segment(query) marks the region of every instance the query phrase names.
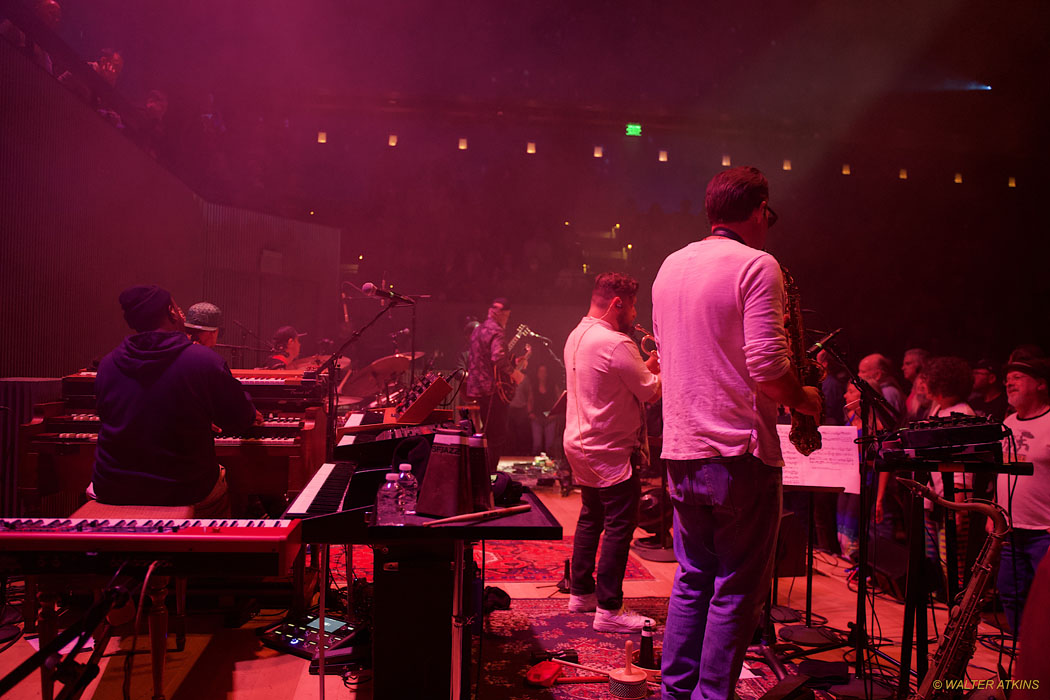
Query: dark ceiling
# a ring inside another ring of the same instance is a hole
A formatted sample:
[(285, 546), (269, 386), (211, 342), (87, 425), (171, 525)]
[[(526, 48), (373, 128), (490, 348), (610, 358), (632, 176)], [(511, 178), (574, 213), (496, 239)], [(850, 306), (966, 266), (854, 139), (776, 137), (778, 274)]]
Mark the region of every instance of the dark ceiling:
[(734, 125), (850, 141), (891, 140), (902, 147), (925, 147), (1024, 157), (1043, 150), (1048, 98), (1050, 4), (1044, 0), (977, 1), (943, 0), (867, 3), (850, 0), (776, 0), (732, 2), (569, 2), (562, 0), (435, 2), (410, 1), (260, 0), (64, 0), (63, 36), (87, 58), (105, 45), (121, 49), (127, 62), (121, 88), (132, 95), (156, 86), (174, 92), (213, 91), (261, 109), (381, 110), (396, 97), (401, 107), (423, 111), (457, 109), (483, 120), (495, 112), (581, 115), (585, 118), (642, 118), (681, 129)]

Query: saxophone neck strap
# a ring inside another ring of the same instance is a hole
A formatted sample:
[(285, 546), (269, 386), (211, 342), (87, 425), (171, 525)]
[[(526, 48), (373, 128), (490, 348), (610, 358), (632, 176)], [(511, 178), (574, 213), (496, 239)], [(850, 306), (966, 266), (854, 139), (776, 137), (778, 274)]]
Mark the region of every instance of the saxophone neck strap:
[(731, 229), (720, 226), (712, 229), (710, 236), (717, 236), (730, 239), (744, 245), (747, 245), (741, 236)]

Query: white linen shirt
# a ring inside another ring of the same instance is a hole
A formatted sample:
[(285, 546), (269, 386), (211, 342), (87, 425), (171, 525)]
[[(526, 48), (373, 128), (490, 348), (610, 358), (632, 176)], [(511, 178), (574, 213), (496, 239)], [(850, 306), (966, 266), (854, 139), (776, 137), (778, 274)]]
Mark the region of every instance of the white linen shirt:
[(781, 268), (772, 255), (724, 237), (714, 236), (692, 243), (666, 257), (653, 284), (653, 328), (661, 362), (664, 426), (662, 458), (680, 460), (735, 456), (750, 453), (769, 466), (784, 466), (776, 425), (777, 403), (760, 391), (756, 383), (781, 378), (791, 367), (784, 321), (784, 286)]
[(648, 370), (634, 341), (602, 319), (585, 316), (569, 336), (564, 349), (564, 360), (566, 371), (567, 410), (563, 444), (566, 456), (573, 470), (574, 481), (579, 485), (600, 488), (616, 485), (630, 478), (632, 471), (630, 460), (631, 453), (638, 444), (643, 421), (643, 403), (656, 396), (660, 383), (659, 377)]

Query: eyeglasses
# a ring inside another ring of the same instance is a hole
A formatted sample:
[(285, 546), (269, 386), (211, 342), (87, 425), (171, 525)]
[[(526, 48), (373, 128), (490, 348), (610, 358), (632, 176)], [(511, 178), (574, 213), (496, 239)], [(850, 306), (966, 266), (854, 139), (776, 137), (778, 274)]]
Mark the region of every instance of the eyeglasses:
[(778, 216), (774, 210), (766, 203), (766, 210), (767, 226), (771, 228), (776, 224), (778, 220)]

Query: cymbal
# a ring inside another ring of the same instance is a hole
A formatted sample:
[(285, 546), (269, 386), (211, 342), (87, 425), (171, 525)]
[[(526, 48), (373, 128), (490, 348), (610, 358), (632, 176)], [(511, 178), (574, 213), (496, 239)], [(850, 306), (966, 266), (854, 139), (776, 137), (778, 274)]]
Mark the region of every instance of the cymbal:
[(360, 371), (362, 374), (366, 374), (374, 376), (387, 376), (396, 375), (408, 370), (413, 359), (418, 359), (423, 356), (424, 352), (416, 352), (414, 356), (410, 353), (399, 353), (383, 357), (376, 360)]
[[(310, 369), (318, 367), (328, 360), (331, 355), (313, 355), (296, 359), (292, 364), (291, 369)], [(347, 370), (351, 364), (351, 359), (345, 356), (340, 356), (337, 361), (338, 366), (341, 371)]]
[(410, 358), (406, 355), (392, 355), (377, 359), (364, 368), (356, 371), (346, 377), (339, 389), (340, 393), (349, 395), (369, 397), (385, 391), (388, 385), (409, 368)]

